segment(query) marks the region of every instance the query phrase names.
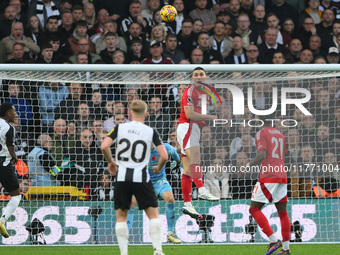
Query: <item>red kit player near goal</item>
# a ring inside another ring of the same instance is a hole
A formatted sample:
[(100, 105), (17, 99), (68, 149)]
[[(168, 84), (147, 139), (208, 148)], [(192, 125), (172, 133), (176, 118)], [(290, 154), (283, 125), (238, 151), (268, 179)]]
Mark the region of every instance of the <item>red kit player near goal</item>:
[(200, 215), (191, 204), (192, 181), (194, 181), (196, 186), (198, 189), (198, 198), (211, 201), (217, 201), (220, 199), (207, 192), (202, 180), (202, 175), (200, 165), (201, 160), (199, 143), (200, 135), (200, 129), (206, 124), (204, 120), (210, 120), (217, 119), (218, 116), (202, 114), (202, 95), (206, 95), (207, 102), (210, 102), (211, 98), (203, 89), (204, 87), (203, 83), (207, 77), (204, 69), (199, 67), (194, 69), (192, 76), (193, 82), (183, 93), (180, 117), (178, 121), (179, 124), (177, 130), (177, 139), (181, 148), (181, 158), (184, 170), (183, 171), (181, 185), (184, 202), (182, 212), (194, 218), (200, 217)]
[[(274, 253), (278, 249), (283, 246), (283, 249), (275, 254), (290, 254), (289, 248), (290, 232), (290, 222), (287, 210), (287, 204), (288, 200), (287, 195), (287, 174), (284, 167), (284, 156), (287, 152), (285, 138), (281, 132), (271, 126), (271, 121), (267, 121), (264, 119), (273, 119), (269, 116), (261, 116), (260, 118), (264, 123), (264, 128), (259, 131), (256, 135), (256, 139), (257, 155), (253, 161), (247, 164), (247, 167), (253, 167), (261, 163), (261, 170), (260, 177), (253, 190), (249, 212), (262, 230), (268, 237), (270, 241), (266, 255)], [(276, 205), (281, 224), (282, 242), (276, 237), (265, 215), (261, 211), (261, 207), (270, 202)]]

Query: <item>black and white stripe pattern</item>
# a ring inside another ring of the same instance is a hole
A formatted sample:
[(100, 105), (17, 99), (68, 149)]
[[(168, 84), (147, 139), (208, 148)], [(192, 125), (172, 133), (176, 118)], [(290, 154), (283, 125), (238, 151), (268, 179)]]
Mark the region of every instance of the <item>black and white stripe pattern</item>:
[[(41, 21), (41, 25), (42, 24), (44, 28), (45, 26), (45, 20), (46, 22), (48, 17), (46, 14), (46, 9), (44, 14), (44, 10), (45, 6), (43, 2), (39, 0), (36, 5), (36, 14), (40, 21)], [(60, 17), (60, 13), (57, 7), (54, 3), (55, 2), (51, 1), (51, 7), (53, 14), (50, 16), (57, 16), (58, 18), (58, 22), (60, 26), (61, 21)], [(46, 21), (45, 19), (46, 17)]]

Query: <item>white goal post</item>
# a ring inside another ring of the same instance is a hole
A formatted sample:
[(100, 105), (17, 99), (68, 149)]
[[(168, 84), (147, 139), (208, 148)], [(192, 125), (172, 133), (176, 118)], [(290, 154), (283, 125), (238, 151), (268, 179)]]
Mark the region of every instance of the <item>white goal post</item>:
[[(127, 110), (130, 100), (138, 98), (146, 101), (153, 116), (146, 120), (147, 124), (157, 129), (163, 141), (178, 149), (176, 138), (176, 129), (182, 93), (185, 87), (191, 83), (191, 75), (196, 65), (77, 65), (0, 64), (0, 103), (11, 102), (18, 108), (19, 120), (14, 124), (17, 131), (16, 144), (16, 153), (28, 167), (17, 167), (20, 183), (24, 183), (27, 176), (30, 187), (28, 191), (21, 186), (25, 198), (6, 225), (11, 238), (0, 240), (1, 245), (23, 245), (32, 243), (30, 233), (25, 229), (36, 217), (44, 224), (46, 244), (117, 244), (114, 230), (115, 221), (112, 183), (105, 184), (106, 167), (98, 149), (101, 141), (116, 124), (129, 119)], [(340, 242), (340, 199), (340, 90), (340, 65), (334, 64), (316, 65), (293, 64), (280, 65), (198, 65), (206, 70), (208, 78), (206, 83), (215, 88), (223, 105), (209, 103), (207, 112), (219, 115), (218, 121), (208, 123), (201, 131), (201, 164), (204, 174), (204, 182), (209, 191), (221, 197), (221, 202), (198, 201), (197, 188), (193, 188), (193, 204), (200, 213), (216, 216), (209, 239), (217, 243), (227, 243), (264, 242), (268, 239), (257, 226), (255, 232), (249, 232), (249, 207), (252, 188), (258, 178), (256, 174), (240, 173), (239, 168), (255, 156), (253, 139), (260, 128), (256, 114), (272, 108), (275, 115), (272, 125), (281, 130), (286, 137), (289, 192), (288, 212), (291, 222), (298, 222), (303, 230), (301, 237), (296, 236), (297, 232), (291, 231), (291, 239), (306, 242)], [(204, 242), (204, 236), (196, 222), (180, 211), (183, 201), (181, 193), (181, 169), (173, 171), (169, 163), (166, 167), (166, 175), (175, 195), (175, 209), (174, 230), (179, 239), (186, 243)], [(48, 172), (33, 166), (30, 153), (36, 148), (43, 145), (49, 138), (54, 144), (45, 151), (52, 155), (62, 171), (57, 179)], [(151, 242), (148, 232), (148, 221), (146, 215), (136, 209), (129, 239), (131, 244), (145, 244)], [(277, 235), (281, 237), (280, 222), (274, 205), (270, 204), (262, 209)], [(166, 243), (167, 225), (166, 206), (164, 201), (160, 201), (159, 206), (163, 232), (162, 240)], [(54, 185), (41, 186), (36, 180), (37, 176), (55, 180), (58, 186)], [(7, 194), (0, 186), (0, 211), (6, 204)], [(242, 95), (242, 100), (234, 95), (229, 86), (234, 86)], [(152, 102), (161, 102), (160, 109), (156, 109)], [(87, 130), (92, 136), (85, 139)], [(242, 115), (238, 111), (243, 107)]]

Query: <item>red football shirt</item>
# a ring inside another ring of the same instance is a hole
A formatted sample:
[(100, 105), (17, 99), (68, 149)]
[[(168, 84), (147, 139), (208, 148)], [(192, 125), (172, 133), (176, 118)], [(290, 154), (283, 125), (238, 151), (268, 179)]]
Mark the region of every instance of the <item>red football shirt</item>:
[(286, 143), (284, 135), (277, 129), (272, 127), (265, 127), (259, 131), (256, 135), (256, 142), (257, 152), (261, 151), (263, 148), (266, 152), (266, 157), (261, 163), (261, 171), (260, 175), (259, 182), (266, 183), (287, 183), (287, 174), (284, 167), (284, 156), (287, 152), (286, 147)]
[[(184, 106), (194, 106), (194, 111), (198, 113), (202, 113), (202, 95), (206, 95), (207, 102), (207, 106), (211, 100), (211, 99), (210, 95), (203, 90), (198, 88), (194, 85), (190, 85), (189, 87), (185, 89), (182, 96), (181, 111), (179, 119), (178, 118), (178, 123), (190, 123), (190, 121), (185, 115)], [(196, 123), (197, 123), (200, 128), (202, 127), (206, 124), (204, 120), (200, 120), (202, 121), (191, 121), (191, 122)], [(208, 90), (210, 89), (206, 88), (204, 88)]]

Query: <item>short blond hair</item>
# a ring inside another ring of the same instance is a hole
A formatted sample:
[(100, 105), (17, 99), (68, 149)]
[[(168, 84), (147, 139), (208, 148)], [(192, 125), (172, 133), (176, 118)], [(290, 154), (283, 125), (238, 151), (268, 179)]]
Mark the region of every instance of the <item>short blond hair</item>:
[(130, 103), (130, 107), (132, 114), (136, 116), (137, 117), (144, 117), (144, 116), (147, 111), (147, 104), (142, 100), (134, 100)]

